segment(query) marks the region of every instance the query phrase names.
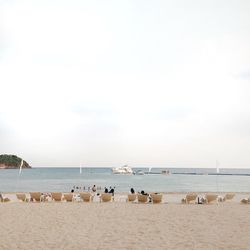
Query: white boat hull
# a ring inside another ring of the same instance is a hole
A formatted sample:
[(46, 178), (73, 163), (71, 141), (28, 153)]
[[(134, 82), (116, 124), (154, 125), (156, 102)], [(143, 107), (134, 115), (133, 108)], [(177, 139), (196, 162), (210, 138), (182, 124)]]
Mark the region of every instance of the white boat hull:
[(115, 168), (112, 169), (113, 174), (133, 174), (133, 170), (129, 167), (125, 165), (126, 166)]

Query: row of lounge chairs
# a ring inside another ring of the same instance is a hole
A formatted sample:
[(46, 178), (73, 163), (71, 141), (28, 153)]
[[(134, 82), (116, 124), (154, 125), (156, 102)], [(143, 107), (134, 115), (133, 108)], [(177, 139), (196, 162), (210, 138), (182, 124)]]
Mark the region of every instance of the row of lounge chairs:
[[(128, 194), (127, 202), (136, 202), (136, 200), (140, 203), (147, 203), (149, 200), (149, 196), (144, 194)], [(151, 195), (150, 193), (150, 198), (151, 198), (153, 203), (161, 203), (162, 201), (163, 194), (162, 196), (162, 194), (158, 194), (152, 193)]]
[[(30, 198), (27, 197), (25, 193), (17, 193), (16, 195), (17, 199), (24, 202), (32, 201), (39, 202), (48, 201), (50, 200), (39, 192), (31, 192), (30, 194)], [(64, 194), (60, 192), (52, 192), (50, 198), (51, 201), (62, 202), (60, 201), (72, 202), (78, 199), (72, 194), (74, 193), (64, 193)], [(146, 203), (150, 200), (148, 195), (136, 194), (128, 194), (127, 202), (133, 202), (137, 200), (138, 202), (142, 203)], [(93, 201), (93, 195), (90, 193), (81, 192), (80, 194), (79, 192), (80, 200), (87, 202)], [(99, 196), (100, 198), (100, 202), (109, 202), (114, 200), (114, 195), (113, 197), (111, 193), (104, 193)], [(162, 194), (150, 194), (153, 203), (161, 203), (162, 201)]]
[[(206, 194), (204, 198), (200, 198), (200, 200), (198, 200), (198, 203), (203, 203), (208, 204), (214, 202), (222, 202), (233, 199), (235, 195), (234, 193), (228, 193), (223, 197), (221, 197), (216, 194)], [(144, 203), (148, 202), (148, 196), (140, 194), (136, 195), (137, 194), (129, 194), (128, 197), (127, 201), (136, 201), (136, 197), (139, 203)], [(187, 194), (186, 197), (181, 200), (181, 203), (186, 204), (195, 203), (197, 199), (198, 195), (195, 193), (189, 193), (191, 194)], [(158, 194), (152, 193), (150, 195), (151, 198), (153, 203), (161, 203), (162, 201), (162, 194)]]
[[(219, 196), (216, 194), (206, 194), (204, 198), (201, 198), (200, 202), (198, 199), (198, 203), (207, 203), (218, 202), (222, 202), (226, 201), (231, 200), (234, 198), (235, 194), (233, 193), (228, 193), (223, 197)], [(184, 203), (188, 204), (196, 201), (198, 195), (194, 193), (189, 193), (191, 194), (187, 194), (186, 197), (182, 199), (182, 203)]]
[[(59, 202), (64, 201), (69, 202), (73, 202), (77, 200), (80, 201), (89, 202), (93, 201), (93, 196), (91, 193), (83, 192), (79, 193), (77, 197), (72, 193), (51, 192), (49, 198), (45, 196), (39, 192), (30, 192), (30, 198), (27, 197), (25, 193), (16, 193), (17, 199), (25, 202), (30, 201), (40, 202), (45, 201), (50, 201), (48, 200)], [(222, 202), (233, 199), (235, 195), (234, 193), (228, 193), (223, 197), (219, 196), (216, 194), (207, 194), (201, 198), (195, 193), (188, 193), (180, 202), (184, 204), (196, 203), (198, 197), (198, 203), (203, 203), (208, 204), (214, 202)], [(126, 202), (131, 202), (146, 203), (150, 201), (153, 203), (161, 203), (162, 201), (163, 195), (158, 193), (151, 193), (150, 195), (140, 194), (128, 194)], [(99, 196), (101, 202), (109, 202), (114, 200), (114, 196), (109, 193), (104, 193)], [(242, 203), (250, 203), (250, 197), (247, 201)]]
[[(44, 196), (41, 192), (31, 192), (30, 194), (30, 198), (27, 197), (25, 193), (17, 193), (16, 196), (18, 200), (25, 202), (31, 201), (38, 202), (42, 202), (49, 201), (49, 199), (52, 201), (59, 202), (64, 201), (69, 202), (73, 202), (77, 200), (76, 196), (72, 193), (66, 193), (56, 192), (52, 192), (48, 198), (48, 196)], [(80, 200), (85, 202), (89, 202), (93, 200), (93, 195), (90, 193), (85, 192), (81, 192), (80, 194), (79, 192)], [(113, 198), (112, 194), (108, 193), (104, 193), (100, 195), (100, 202), (107, 202), (112, 200)]]

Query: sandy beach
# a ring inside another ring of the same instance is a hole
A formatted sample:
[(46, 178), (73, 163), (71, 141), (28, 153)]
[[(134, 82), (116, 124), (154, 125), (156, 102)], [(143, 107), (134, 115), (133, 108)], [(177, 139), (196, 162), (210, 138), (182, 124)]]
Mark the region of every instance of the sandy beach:
[(235, 249), (249, 249), (250, 243), (250, 205), (242, 205), (237, 200), (218, 204), (204, 205), (193, 204), (187, 205), (176, 203), (150, 204), (138, 204), (121, 202), (117, 201), (112, 203), (87, 203), (79, 202), (71, 203), (57, 202), (43, 203), (26, 203), (18, 202), (0, 203), (1, 224), (0, 229), (1, 240), (0, 241), (0, 250), (31, 249)]

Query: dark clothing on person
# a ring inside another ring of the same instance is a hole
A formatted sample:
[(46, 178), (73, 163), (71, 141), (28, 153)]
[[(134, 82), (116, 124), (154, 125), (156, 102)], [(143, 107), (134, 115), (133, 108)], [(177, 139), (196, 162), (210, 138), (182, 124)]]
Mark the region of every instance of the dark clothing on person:
[(142, 190), (141, 193), (143, 195), (149, 195), (143, 191), (145, 190)]
[(110, 193), (113, 195), (114, 195), (114, 189), (112, 187), (109, 192)]
[(107, 190), (106, 186), (104, 192), (107, 193), (108, 193), (108, 188)]
[(96, 192), (96, 186), (95, 185), (92, 187), (92, 191), (95, 192)]

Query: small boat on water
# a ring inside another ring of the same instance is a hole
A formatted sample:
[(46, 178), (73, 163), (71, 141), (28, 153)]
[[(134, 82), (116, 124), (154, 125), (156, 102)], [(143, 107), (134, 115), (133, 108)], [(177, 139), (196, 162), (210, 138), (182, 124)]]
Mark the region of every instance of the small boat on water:
[(127, 165), (125, 165), (121, 167), (112, 168), (113, 175), (114, 174), (133, 174), (133, 172), (132, 168)]
[(162, 170), (161, 174), (162, 173), (164, 175), (170, 175), (170, 171), (168, 170)]

